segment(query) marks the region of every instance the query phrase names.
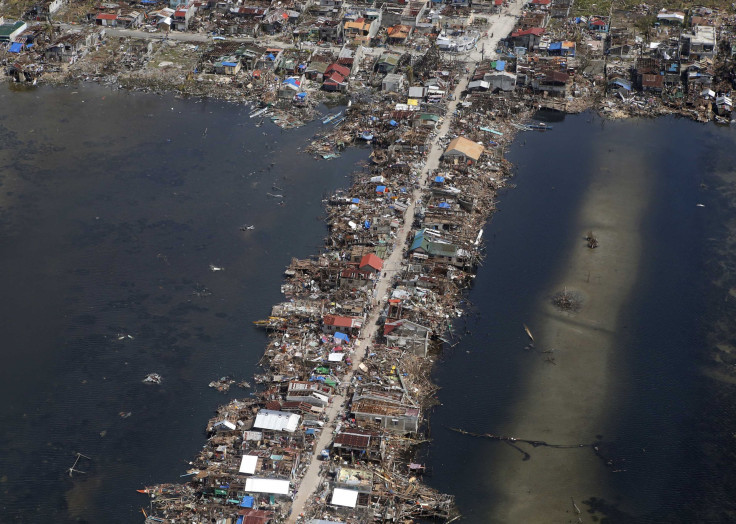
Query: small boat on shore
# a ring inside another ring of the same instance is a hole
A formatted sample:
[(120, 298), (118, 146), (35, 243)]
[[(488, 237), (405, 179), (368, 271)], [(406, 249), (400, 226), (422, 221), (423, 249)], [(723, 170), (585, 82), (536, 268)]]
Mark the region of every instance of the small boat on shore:
[(373, 140), (374, 136), (371, 132), (367, 131), (363, 131), (360, 135), (360, 138), (366, 141), (370, 141)]
[(267, 112), (269, 108), (270, 107), (266, 107), (259, 109), (251, 113), (250, 112), (249, 118), (254, 118), (259, 116)]

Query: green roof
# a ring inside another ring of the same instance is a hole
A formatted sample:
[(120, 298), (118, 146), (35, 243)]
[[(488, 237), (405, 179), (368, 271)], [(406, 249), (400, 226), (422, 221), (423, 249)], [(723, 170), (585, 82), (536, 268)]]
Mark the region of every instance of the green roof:
[(20, 27), (26, 23), (22, 21), (17, 21), (12, 23), (5, 23), (0, 25), (0, 38), (7, 38)]

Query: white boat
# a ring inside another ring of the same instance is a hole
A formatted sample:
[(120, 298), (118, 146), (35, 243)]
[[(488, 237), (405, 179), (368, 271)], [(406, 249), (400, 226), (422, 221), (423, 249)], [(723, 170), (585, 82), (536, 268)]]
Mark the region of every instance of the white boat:
[(249, 115), (250, 118), (254, 118), (263, 114), (269, 109), (268, 107), (264, 107), (253, 112)]
[(342, 115), (342, 111), (339, 112), (333, 115), (328, 116), (323, 120), (323, 124), (326, 124), (337, 118)]

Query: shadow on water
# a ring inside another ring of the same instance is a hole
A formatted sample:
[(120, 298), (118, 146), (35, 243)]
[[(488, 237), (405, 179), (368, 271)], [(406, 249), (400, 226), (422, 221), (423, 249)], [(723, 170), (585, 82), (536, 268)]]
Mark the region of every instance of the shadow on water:
[[(722, 146), (735, 140), (731, 131), (671, 118), (606, 123), (588, 114), (569, 117), (548, 134), (520, 134), (508, 156), (516, 166), (518, 187), (500, 196), (499, 211), (486, 229), (488, 255), (467, 298), (470, 306), (467, 317), (454, 324), (462, 342), (444, 355), (435, 372), (441, 405), (431, 414), (432, 443), (426, 451), (429, 466), (436, 472), (430, 482), (437, 488), (455, 494), (466, 522), (486, 522), (485, 515), (498, 501), (491, 479), (503, 478), (504, 472), (493, 468), (502, 443), (466, 437), (446, 430), (453, 426), (479, 433), (494, 433), (515, 415), (509, 411), (518, 395), (524, 369), (536, 356), (522, 350), (527, 341), (521, 327), (534, 304), (556, 273), (567, 244), (580, 196), (588, 181), (586, 172), (599, 166), (589, 154), (603, 143), (615, 143), (615, 153), (627, 155), (626, 147), (640, 148), (644, 142), (617, 141), (617, 135), (643, 136), (653, 170), (642, 175), (653, 177), (654, 193), (641, 226), (645, 244), (634, 293), (621, 315), (616, 357), (611, 374), (621, 379), (614, 389), (616, 402), (608, 414), (611, 422), (602, 438), (601, 452), (621, 471), (610, 474), (611, 491), (577, 502), (586, 520), (614, 523), (732, 522), (734, 513), (735, 416), (736, 382), (731, 371), (713, 360), (714, 346), (729, 346), (718, 359), (736, 363), (735, 295), (736, 265), (729, 250), (736, 242), (736, 219), (732, 206), (736, 199), (736, 177), (730, 167), (735, 149)], [(534, 451), (523, 446), (518, 460), (534, 460)], [(718, 381), (700, 371), (699, 366), (722, 375)], [(534, 440), (538, 435), (517, 435)]]
[[(204, 426), (218, 405), (248, 392), (234, 389), (224, 396), (207, 387), (210, 381), (225, 375), (249, 379), (265, 347), (266, 335), (250, 323), (269, 314), (271, 305), (283, 299), (279, 291), (283, 271), (293, 257), (306, 257), (318, 251), (326, 234), (321, 199), (335, 188), (346, 186), (357, 162), (366, 159), (367, 151), (348, 150), (339, 159), (322, 163), (296, 151), (316, 132), (316, 126), (285, 132), (270, 124), (253, 128), (247, 109), (235, 104), (118, 92), (86, 85), (76, 90), (41, 88), (25, 92), (0, 91), (0, 139), (0, 174), (1, 286), (6, 298), (0, 306), (3, 365), (0, 369), (0, 392), (7, 400), (0, 411), (2, 521), (136, 522), (148, 500), (134, 490), (157, 482), (178, 482), (204, 441)], [(84, 474), (67, 475), (78, 451), (93, 459), (79, 463)], [(160, 387), (140, 382), (151, 371), (164, 376)], [(282, 198), (268, 197), (276, 185)]]

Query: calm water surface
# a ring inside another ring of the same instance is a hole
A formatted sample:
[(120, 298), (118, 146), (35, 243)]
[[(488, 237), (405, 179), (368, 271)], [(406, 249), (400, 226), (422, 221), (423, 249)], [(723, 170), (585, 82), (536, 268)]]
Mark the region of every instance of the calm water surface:
[[(525, 133), (517, 139), (507, 157), (516, 165), (516, 188), (501, 195), (498, 212), (486, 229), (487, 257), (468, 296), (471, 305), (468, 317), (456, 323), (456, 333), (463, 336), (460, 344), (444, 356), (435, 371), (441, 405), (432, 413), (432, 443), (426, 451), (433, 474), (430, 484), (455, 494), (466, 522), (486, 523), (497, 499), (493, 488), (505, 475), (493, 466), (502, 453), (516, 456), (522, 468), (523, 455), (503, 443), (465, 437), (446, 429), (454, 426), (481, 433), (496, 433), (505, 422), (524, 415), (510, 411), (522, 393), (524, 370), (537, 356), (522, 348), (527, 344), (522, 327), (557, 277), (572, 243), (580, 243), (576, 213), (594, 170), (605, 168), (596, 152), (638, 156), (646, 152), (640, 175), (653, 179), (654, 193), (641, 227), (645, 242), (635, 291), (621, 314), (622, 327), (612, 373), (618, 378), (601, 436), (606, 452), (624, 472), (610, 473), (611, 491), (586, 501), (577, 501), (586, 518), (607, 518), (606, 522), (728, 522), (698, 513), (704, 503), (703, 462), (717, 463), (725, 458), (716, 448), (708, 456), (703, 450), (704, 421), (713, 419), (698, 369), (709, 326), (709, 303), (705, 300), (713, 276), (704, 269), (714, 254), (708, 244), (723, 233), (722, 221), (734, 215), (733, 207), (712, 205), (719, 195), (703, 183), (736, 160), (736, 134), (730, 130), (673, 118), (611, 122), (586, 114), (566, 118), (549, 133)], [(710, 510), (713, 515), (732, 503), (721, 499)], [(543, 435), (516, 435), (521, 438), (543, 439)]]
[[(227, 374), (243, 379), (251, 376), (266, 344), (265, 334), (252, 327), (251, 321), (267, 316), (273, 303), (280, 301), (279, 284), (290, 259), (318, 253), (326, 232), (320, 203), (325, 193), (349, 183), (348, 176), (367, 151), (351, 150), (335, 161), (318, 162), (298, 151), (322, 124), (284, 133), (268, 122), (257, 128), (244, 107), (232, 104), (117, 92), (94, 86), (74, 90), (42, 88), (18, 93), (0, 85), (0, 238), (1, 340), (0, 393), (5, 400), (0, 409), (0, 522), (78, 521), (127, 523), (142, 520), (140, 509), (148, 500), (134, 490), (153, 483), (177, 481), (204, 442), (204, 425), (218, 405), (245, 392), (235, 389), (227, 397), (207, 387), (208, 382)], [(78, 451), (92, 458), (77, 465), (85, 474), (67, 475)], [(140, 381), (152, 371), (164, 377), (162, 386), (147, 386)], [(256, 225), (253, 231), (239, 231), (243, 224)], [(214, 273), (209, 265), (225, 268)]]
[[(242, 107), (229, 104), (120, 93), (94, 86), (77, 90), (44, 88), (25, 92), (0, 91), (0, 276), (4, 299), (0, 305), (2, 345), (0, 431), (4, 445), (0, 457), (0, 521), (137, 522), (147, 499), (134, 490), (155, 482), (176, 481), (204, 442), (203, 427), (215, 407), (229, 398), (206, 387), (209, 381), (223, 375), (250, 377), (267, 339), (249, 323), (264, 316), (281, 297), (278, 287), (283, 269), (292, 257), (317, 253), (326, 230), (320, 218), (323, 193), (348, 184), (346, 176), (366, 153), (355, 149), (332, 162), (317, 162), (298, 152), (319, 125), (285, 133), (269, 124), (256, 128)], [(690, 522), (699, 494), (699, 420), (707, 410), (695, 364), (708, 324), (706, 296), (709, 284), (707, 239), (718, 234), (721, 221), (709, 205), (717, 196), (699, 185), (718, 168), (736, 161), (733, 132), (671, 118), (612, 122), (581, 114), (557, 123), (552, 133), (522, 135), (508, 156), (517, 166), (516, 188), (501, 195), (499, 210), (486, 230), (488, 256), (469, 295), (469, 314), (455, 326), (462, 340), (435, 369), (442, 404), (432, 415), (432, 444), (425, 452), (435, 474), (429, 482), (455, 495), (467, 522), (483, 523), (494, 502), (494, 457), (509, 450), (500, 443), (466, 438), (445, 429), (449, 425), (486, 433), (509, 419), (529, 357), (520, 326), (557, 274), (577, 231), (576, 214), (602, 144), (624, 156), (629, 148), (647, 147), (656, 167), (641, 173), (654, 179), (655, 195), (642, 228), (649, 240), (642, 258), (639, 284), (627, 307), (615, 372), (622, 378), (603, 438), (628, 471), (612, 475), (612, 491), (581, 505), (614, 522)], [(86, 474), (67, 476), (77, 451), (93, 458), (78, 465)], [(140, 380), (151, 371), (165, 377), (162, 386), (145, 386)], [(255, 224), (254, 231), (239, 231), (242, 224)], [(732, 208), (720, 205), (718, 213), (733, 213)]]

